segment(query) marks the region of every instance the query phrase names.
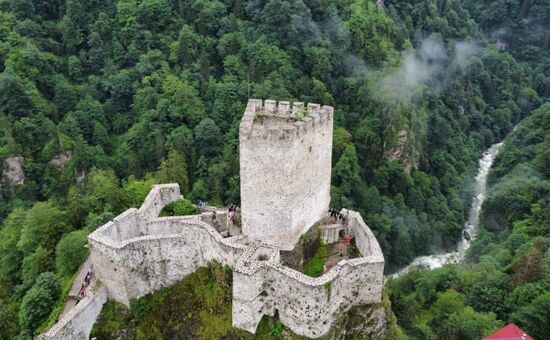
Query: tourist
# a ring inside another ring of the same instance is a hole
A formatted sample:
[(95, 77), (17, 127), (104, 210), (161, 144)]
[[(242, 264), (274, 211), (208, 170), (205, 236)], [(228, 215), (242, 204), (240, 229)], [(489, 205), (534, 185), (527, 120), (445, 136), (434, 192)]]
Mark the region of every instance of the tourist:
[(89, 284), (92, 278), (93, 273), (92, 272), (92, 267), (90, 267), (85, 277), (84, 281)]

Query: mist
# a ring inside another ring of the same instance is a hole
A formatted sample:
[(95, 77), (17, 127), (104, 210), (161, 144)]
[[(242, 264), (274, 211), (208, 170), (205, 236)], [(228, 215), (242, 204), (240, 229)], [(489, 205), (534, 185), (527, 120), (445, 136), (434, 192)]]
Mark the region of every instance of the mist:
[(467, 71), (473, 59), (481, 53), (482, 49), (479, 44), (470, 42), (460, 41), (451, 42), (448, 51), (442, 42), (438, 39), (432, 37), (422, 40), (418, 49), (414, 50), (405, 51), (402, 55), (400, 66), (397, 70), (383, 77), (380, 83), (380, 93), (384, 98), (401, 102), (411, 102), (418, 98), (426, 87), (430, 88), (436, 93), (441, 93), (456, 75)]

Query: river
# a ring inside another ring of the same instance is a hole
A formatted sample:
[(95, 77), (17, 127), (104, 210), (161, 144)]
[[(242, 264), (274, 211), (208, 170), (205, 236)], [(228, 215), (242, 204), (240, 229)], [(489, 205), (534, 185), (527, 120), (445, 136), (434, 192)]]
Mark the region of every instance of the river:
[(475, 180), (474, 197), (469, 211), (468, 220), (465, 225), (461, 240), (457, 243), (456, 251), (445, 253), (422, 256), (416, 258), (407, 266), (395, 273), (389, 276), (395, 278), (407, 273), (412, 269), (420, 268), (427, 269), (435, 269), (441, 267), (446, 264), (458, 263), (463, 261), (467, 250), (470, 246), (471, 241), (474, 240), (478, 230), (481, 207), (487, 195), (487, 187), (486, 183), (489, 172), (494, 160), (498, 153), (503, 143), (492, 144), (493, 145), (485, 151), (479, 161), (479, 168)]

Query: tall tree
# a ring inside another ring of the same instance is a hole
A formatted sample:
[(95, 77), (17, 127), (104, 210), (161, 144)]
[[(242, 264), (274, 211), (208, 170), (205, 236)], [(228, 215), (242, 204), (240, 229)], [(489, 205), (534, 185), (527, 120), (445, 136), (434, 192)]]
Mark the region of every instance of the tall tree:
[(168, 156), (161, 164), (157, 172), (157, 178), (160, 183), (170, 183), (174, 182), (179, 184), (181, 193), (185, 196), (189, 191), (189, 184), (187, 168), (185, 158), (174, 149), (170, 149)]

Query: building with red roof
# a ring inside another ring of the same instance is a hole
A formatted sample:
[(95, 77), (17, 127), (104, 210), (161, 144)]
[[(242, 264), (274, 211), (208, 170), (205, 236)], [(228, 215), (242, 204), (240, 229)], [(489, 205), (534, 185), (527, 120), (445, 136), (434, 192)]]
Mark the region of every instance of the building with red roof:
[(491, 340), (495, 339), (504, 340), (535, 340), (524, 331), (512, 322), (506, 326), (495, 332), (483, 338), (483, 340)]

